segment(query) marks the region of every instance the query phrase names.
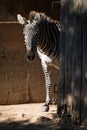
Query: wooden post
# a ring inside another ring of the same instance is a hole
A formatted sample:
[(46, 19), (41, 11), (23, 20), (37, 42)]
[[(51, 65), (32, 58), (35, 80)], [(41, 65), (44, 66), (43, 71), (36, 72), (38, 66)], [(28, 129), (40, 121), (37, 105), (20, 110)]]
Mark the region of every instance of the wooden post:
[(64, 114), (66, 113), (71, 115), (72, 119), (75, 123), (82, 123), (87, 121), (87, 113), (86, 115), (87, 107), (87, 13), (85, 7), (84, 8), (85, 3), (82, 3), (85, 1), (77, 0), (78, 1), (72, 0), (61, 0), (61, 19), (60, 17), (61, 23), (61, 29), (60, 48), (60, 70), (58, 94), (58, 114), (59, 112), (59, 106), (64, 106), (68, 107), (65, 109), (67, 109), (64, 113)]

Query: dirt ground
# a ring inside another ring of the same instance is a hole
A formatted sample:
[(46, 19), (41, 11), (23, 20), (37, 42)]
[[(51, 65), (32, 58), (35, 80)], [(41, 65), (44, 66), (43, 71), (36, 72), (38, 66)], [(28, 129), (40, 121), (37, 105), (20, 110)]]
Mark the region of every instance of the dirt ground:
[(58, 118), (56, 113), (57, 107), (56, 105), (50, 105), (50, 109), (49, 112), (42, 112), (42, 108), (43, 104), (41, 103), (37, 104), (39, 103), (34, 104), (33, 102), (33, 104), (29, 104), (13, 105), (4, 105), (6, 106), (2, 105), (0, 107), (0, 130), (87, 130), (87, 127), (81, 126), (82, 127), (76, 126), (75, 126), (70, 122), (65, 122), (61, 123), (63, 122)]

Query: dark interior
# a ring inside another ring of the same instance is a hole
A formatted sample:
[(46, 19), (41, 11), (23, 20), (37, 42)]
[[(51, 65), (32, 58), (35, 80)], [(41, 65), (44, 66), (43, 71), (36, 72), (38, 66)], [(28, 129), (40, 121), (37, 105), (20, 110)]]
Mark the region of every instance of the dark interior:
[(0, 21), (15, 21), (16, 19), (16, 15), (19, 13), (25, 16), (26, 17), (28, 17), (29, 12), (32, 10), (38, 11), (40, 12), (44, 12), (49, 16), (50, 16), (55, 19), (59, 19), (60, 9), (60, 0), (35, 0), (37, 1), (33, 0), (12, 0), (6, 1), (8, 0), (2, 0), (4, 1), (0, 1), (0, 15), (1, 13), (0, 17)]

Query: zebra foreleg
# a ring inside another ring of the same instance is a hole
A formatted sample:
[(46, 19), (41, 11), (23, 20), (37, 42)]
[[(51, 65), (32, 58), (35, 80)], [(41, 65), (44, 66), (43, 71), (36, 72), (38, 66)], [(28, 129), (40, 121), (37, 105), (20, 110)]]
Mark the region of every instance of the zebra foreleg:
[(46, 91), (46, 100), (44, 106), (43, 104), (43, 109), (41, 109), (45, 112), (47, 112), (49, 110), (50, 96), (50, 91), (51, 83), (50, 76), (47, 66), (46, 62), (42, 62), (42, 66), (45, 77), (45, 81)]

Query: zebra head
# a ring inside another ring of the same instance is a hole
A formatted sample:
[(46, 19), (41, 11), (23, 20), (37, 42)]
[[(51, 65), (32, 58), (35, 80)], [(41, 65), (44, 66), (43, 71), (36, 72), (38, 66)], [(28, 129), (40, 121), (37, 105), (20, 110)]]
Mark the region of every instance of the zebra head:
[(17, 16), (18, 22), (23, 25), (24, 25), (24, 27), (23, 31), (25, 44), (27, 52), (27, 55), (26, 56), (28, 61), (33, 61), (35, 57), (35, 53), (37, 42), (37, 32), (38, 30), (37, 25), (40, 20), (40, 16), (39, 13), (35, 13), (33, 10), (31, 14), (30, 12), (30, 15), (29, 20), (28, 20), (20, 15), (19, 13)]

